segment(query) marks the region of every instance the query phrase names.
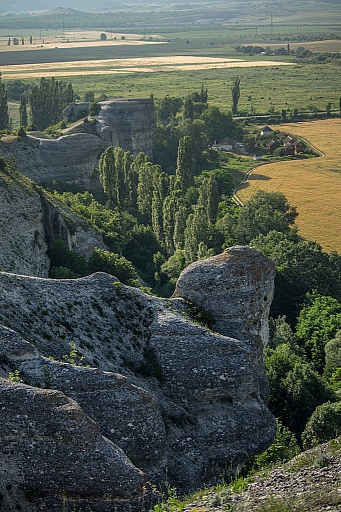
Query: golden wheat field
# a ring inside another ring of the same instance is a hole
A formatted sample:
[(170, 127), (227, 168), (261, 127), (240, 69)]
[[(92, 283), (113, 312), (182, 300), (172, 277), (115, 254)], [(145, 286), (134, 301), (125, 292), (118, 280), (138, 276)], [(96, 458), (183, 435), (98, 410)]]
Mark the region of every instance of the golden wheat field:
[(305, 122), (276, 126), (276, 129), (304, 138), (316, 148), (323, 152), (324, 156), (305, 160), (284, 161), (261, 166), (255, 169), (254, 173), (236, 195), (244, 202), (258, 189), (283, 192), (291, 204), (296, 206), (299, 213), (296, 223), (300, 234), (307, 239), (320, 243), (324, 250), (328, 252), (334, 250), (341, 253), (341, 119), (328, 119), (311, 122)]

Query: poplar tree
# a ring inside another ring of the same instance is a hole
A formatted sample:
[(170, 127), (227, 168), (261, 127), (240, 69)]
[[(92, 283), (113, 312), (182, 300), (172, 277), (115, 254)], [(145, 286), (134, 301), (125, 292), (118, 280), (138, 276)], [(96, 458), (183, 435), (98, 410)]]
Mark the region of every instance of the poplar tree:
[(219, 200), (218, 180), (212, 173), (209, 177), (204, 180), (200, 188), (199, 194), (198, 205), (203, 207), (207, 218), (208, 224), (215, 225), (218, 210)]
[(174, 225), (174, 233), (173, 238), (175, 250), (179, 250), (184, 248), (185, 240), (185, 232), (186, 224), (188, 216), (188, 209), (182, 203), (179, 207), (175, 214)]
[(73, 92), (72, 85), (64, 82), (53, 79), (55, 78), (49, 79), (42, 78), (40, 84), (31, 88), (29, 95), (29, 102), (31, 113), (31, 122), (36, 125), (39, 129), (44, 129), (51, 125), (55, 124), (61, 120), (63, 110), (67, 105), (73, 101)]
[(143, 217), (146, 223), (151, 224), (151, 211), (153, 192), (153, 176), (156, 171), (161, 169), (159, 165), (154, 165), (150, 162), (146, 162), (139, 168), (139, 172), (137, 194), (137, 203), (138, 209), (140, 213)]
[(20, 97), (20, 104), (19, 108), (20, 120), (20, 125), (26, 127), (28, 124), (27, 105), (26, 100), (26, 96), (24, 92)]
[(114, 207), (119, 206), (118, 182), (118, 178), (115, 163), (115, 156), (114, 149), (111, 145), (101, 156), (99, 162), (99, 167), (100, 181), (102, 185), (104, 191), (111, 200)]
[(153, 192), (151, 214), (151, 218), (153, 231), (159, 243), (163, 244), (164, 240), (163, 217), (163, 203), (168, 191), (168, 179), (167, 175), (163, 172), (161, 172), (157, 169), (154, 174), (153, 181)]
[(7, 97), (7, 90), (4, 83), (2, 79), (1, 72), (0, 73), (0, 130), (4, 130), (8, 128), (9, 126), (9, 115)]
[(193, 122), (194, 114), (193, 102), (190, 96), (187, 96), (184, 102), (182, 113), (182, 116), (185, 121), (185, 119), (189, 119)]
[(232, 114), (235, 115), (238, 113), (238, 104), (240, 96), (240, 79), (238, 76), (234, 78), (231, 90), (232, 94)]
[(192, 141), (189, 136), (183, 136), (179, 141), (177, 158), (176, 177), (176, 185), (179, 187), (183, 194), (185, 194), (188, 188), (194, 184), (194, 158), (193, 154)]

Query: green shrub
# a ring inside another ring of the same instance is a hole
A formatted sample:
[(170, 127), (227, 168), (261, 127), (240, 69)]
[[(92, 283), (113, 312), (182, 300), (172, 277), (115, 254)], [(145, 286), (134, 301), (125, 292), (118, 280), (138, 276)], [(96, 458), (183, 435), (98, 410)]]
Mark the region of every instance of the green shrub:
[(302, 440), (304, 449), (308, 449), (322, 443), (336, 438), (341, 435), (341, 402), (332, 403), (330, 402), (326, 402), (316, 408), (308, 421), (305, 429), (302, 434)]

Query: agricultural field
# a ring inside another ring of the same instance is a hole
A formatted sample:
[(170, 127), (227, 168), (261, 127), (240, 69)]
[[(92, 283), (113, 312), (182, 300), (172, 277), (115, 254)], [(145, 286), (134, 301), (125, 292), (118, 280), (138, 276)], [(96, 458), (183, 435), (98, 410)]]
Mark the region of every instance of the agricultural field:
[(296, 206), (299, 213), (296, 223), (302, 236), (310, 240), (319, 242), (325, 251), (329, 252), (334, 250), (341, 253), (341, 211), (340, 207), (341, 193), (341, 119), (328, 119), (311, 122), (289, 123), (278, 126), (276, 128), (307, 140), (312, 145), (323, 153), (322, 157), (313, 158), (305, 160), (289, 160), (263, 165), (257, 168), (236, 195), (244, 202), (258, 189), (283, 192), (291, 204)]

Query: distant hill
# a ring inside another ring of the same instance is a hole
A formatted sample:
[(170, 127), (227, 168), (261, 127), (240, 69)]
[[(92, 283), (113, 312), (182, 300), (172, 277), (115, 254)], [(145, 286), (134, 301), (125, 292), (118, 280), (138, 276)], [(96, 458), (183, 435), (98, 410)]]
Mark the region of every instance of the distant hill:
[[(150, 3), (145, 0), (135, 0), (125, 3), (118, 0), (98, 0), (95, 2), (92, 0), (60, 0), (56, 2), (52, 2), (49, 0), (14, 0), (10, 2), (0, 2), (0, 14), (30, 12), (45, 11), (61, 7), (77, 9), (84, 11), (97, 12), (119, 10), (131, 9), (132, 5), (138, 4), (141, 5)], [(157, 0), (152, 3), (156, 5), (159, 4), (164, 5), (173, 3), (169, 0)], [(180, 3), (185, 2), (186, 4), (191, 3), (186, 0), (179, 0), (175, 3)]]

